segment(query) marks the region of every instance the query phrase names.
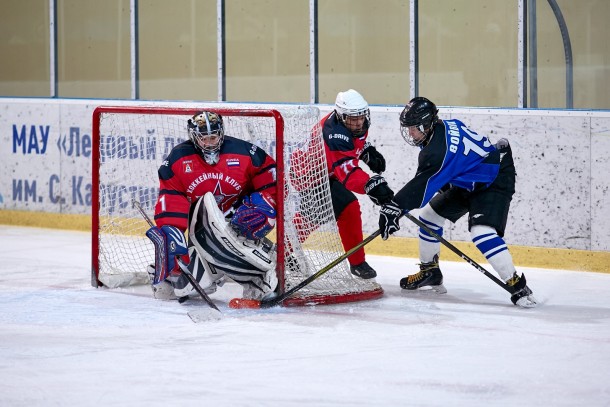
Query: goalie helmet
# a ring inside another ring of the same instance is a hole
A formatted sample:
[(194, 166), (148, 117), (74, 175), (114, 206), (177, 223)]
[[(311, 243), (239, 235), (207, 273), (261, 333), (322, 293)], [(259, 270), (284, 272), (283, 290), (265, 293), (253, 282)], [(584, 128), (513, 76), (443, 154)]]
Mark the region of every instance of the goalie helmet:
[(404, 108), (400, 116), (401, 134), (407, 143), (414, 146), (419, 146), (425, 144), (430, 138), (434, 127), (438, 120), (438, 109), (434, 103), (424, 97), (414, 97)]
[(217, 164), (219, 160), (219, 152), (224, 140), (224, 129), (222, 116), (213, 112), (203, 111), (194, 115), (188, 122), (188, 130), (189, 138), (193, 143), (197, 149), (201, 151), (206, 162), (211, 165)]
[(352, 132), (354, 136), (359, 137), (365, 134), (370, 126), (370, 110), (367, 102), (360, 93), (352, 89), (346, 90), (348, 91), (338, 93), (335, 104), (335, 111), (340, 121)]

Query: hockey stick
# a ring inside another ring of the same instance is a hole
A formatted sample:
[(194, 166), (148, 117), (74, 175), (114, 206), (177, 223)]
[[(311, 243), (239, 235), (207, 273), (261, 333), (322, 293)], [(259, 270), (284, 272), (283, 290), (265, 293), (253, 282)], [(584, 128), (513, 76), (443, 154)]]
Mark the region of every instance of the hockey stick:
[[(187, 279), (197, 292), (208, 305), (215, 310), (221, 312), (218, 308), (212, 301), (202, 288), (196, 279), (189, 270), (187, 265), (183, 263), (180, 258), (176, 257), (176, 261), (177, 261), (180, 269)], [(144, 211), (142, 207), (138, 201), (132, 200), (132, 204), (137, 208), (140, 213), (147, 222), (152, 229), (156, 226)]]
[(267, 300), (260, 300), (237, 298), (232, 299), (228, 305), (232, 308), (248, 308), (252, 309), (265, 308), (269, 308), (278, 305), (284, 300), (292, 295), (297, 291), (303, 288), (339, 264), (350, 256), (355, 252), (363, 247), (380, 235), (381, 231), (377, 230), (354, 247), (339, 257), (286, 292), (274, 298)]
[(457, 255), (470, 264), (475, 268), (493, 281), (498, 285), (508, 292), (512, 294), (515, 292), (508, 285), (496, 277), (452, 244), (432, 230), (426, 225), (421, 221), (409, 213), (407, 211), (404, 215), (418, 226), (423, 229), (433, 237), (439, 241), (452, 251)]

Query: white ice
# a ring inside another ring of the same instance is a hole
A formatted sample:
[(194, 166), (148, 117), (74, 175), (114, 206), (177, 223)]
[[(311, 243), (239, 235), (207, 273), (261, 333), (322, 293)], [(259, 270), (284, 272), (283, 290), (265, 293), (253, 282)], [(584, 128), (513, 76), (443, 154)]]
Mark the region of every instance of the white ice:
[(465, 262), (441, 262), (448, 294), (442, 295), (400, 292), (398, 280), (416, 268), (414, 259), (369, 256), (369, 261), (377, 270), (386, 295), (381, 299), (357, 304), (259, 310), (228, 310), (227, 301), (241, 290), (231, 283), (212, 296), (224, 315), (221, 320), (193, 323), (186, 312), (204, 307), (203, 302), (187, 304), (152, 300), (147, 286), (136, 289), (96, 289), (90, 286), (91, 243), (88, 233), (0, 225), (0, 406), (511, 406), (610, 406), (610, 274), (524, 268), (530, 285), (541, 304), (536, 310), (513, 307), (506, 292)]

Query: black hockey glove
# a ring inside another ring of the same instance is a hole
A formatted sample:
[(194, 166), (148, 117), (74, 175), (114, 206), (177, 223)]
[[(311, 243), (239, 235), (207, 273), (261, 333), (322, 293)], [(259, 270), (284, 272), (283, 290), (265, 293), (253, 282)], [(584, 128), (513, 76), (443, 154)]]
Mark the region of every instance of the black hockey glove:
[(382, 239), (387, 240), (390, 234), (392, 234), (400, 229), (399, 220), (403, 211), (393, 200), (383, 205), (380, 210), (379, 224), (379, 228), (381, 232)]
[(376, 205), (382, 205), (391, 201), (394, 197), (394, 193), (388, 185), (386, 181), (382, 176), (378, 175), (373, 175), (369, 180), (364, 186), (365, 192)]
[(385, 159), (382, 154), (377, 151), (375, 147), (368, 143), (367, 143), (363, 151), (360, 156), (360, 159), (366, 163), (373, 172), (379, 174), (385, 171), (386, 167), (386, 163)]

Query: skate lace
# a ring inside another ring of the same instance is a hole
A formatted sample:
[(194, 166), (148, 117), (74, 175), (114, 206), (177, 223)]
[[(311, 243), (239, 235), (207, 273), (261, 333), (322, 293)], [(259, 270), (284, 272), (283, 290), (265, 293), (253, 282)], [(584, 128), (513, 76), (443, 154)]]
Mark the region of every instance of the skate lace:
[(418, 273), (411, 275), (407, 276), (407, 283), (409, 284), (423, 280), (426, 276), (426, 272), (430, 271), (431, 269), (436, 268), (438, 267), (438, 263), (433, 262), (431, 263), (419, 263), (418, 266), (420, 267), (420, 271)]
[(515, 274), (510, 279), (506, 281), (506, 284), (511, 287), (515, 286), (519, 281), (520, 279), (520, 277)]
[(424, 277), (425, 270), (423, 270), (415, 274), (407, 276), (407, 283), (410, 284), (422, 280)]

